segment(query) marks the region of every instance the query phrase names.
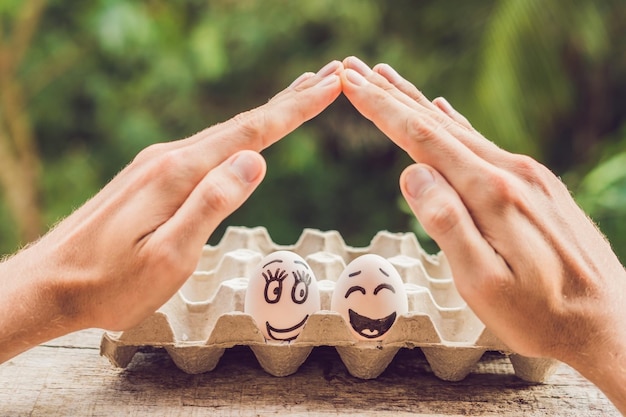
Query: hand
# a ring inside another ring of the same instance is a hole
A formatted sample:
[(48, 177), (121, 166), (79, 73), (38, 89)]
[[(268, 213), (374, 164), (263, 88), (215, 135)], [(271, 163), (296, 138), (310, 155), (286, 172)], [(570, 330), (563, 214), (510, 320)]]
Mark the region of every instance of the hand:
[(420, 91), (384, 63), (372, 69), (355, 57), (345, 59), (342, 80), (344, 93), (357, 109), (411, 156), (418, 163), (407, 168), (400, 179), (402, 192), (418, 219), (448, 257), (458, 291), (475, 313), (511, 349), (523, 355), (553, 357), (569, 363), (598, 385), (624, 412), (626, 405), (626, 302), (626, 273), (607, 241), (572, 199), (568, 190), (548, 169), (529, 157), (508, 153), (483, 137), (442, 98), (430, 102)]
[(257, 152), (272, 144), (327, 107), (342, 92), (338, 74), (342, 69), (341, 62), (332, 62), (315, 74), (306, 73), (266, 104), (183, 140), (150, 146), (142, 152), (98, 194), (39, 241), (0, 265), (0, 362), (40, 342), (81, 328), (96, 327), (112, 330), (125, 330), (139, 323), (169, 299), (195, 269), (204, 244), (217, 225), (249, 196), (265, 175), (265, 162)]

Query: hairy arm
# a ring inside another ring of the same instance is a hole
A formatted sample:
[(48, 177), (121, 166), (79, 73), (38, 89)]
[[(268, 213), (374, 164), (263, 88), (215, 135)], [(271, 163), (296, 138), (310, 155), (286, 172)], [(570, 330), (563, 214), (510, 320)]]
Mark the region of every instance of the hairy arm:
[(342, 76), (344, 93), (358, 110), (408, 153), (418, 163), (407, 168), (400, 179), (401, 189), (408, 203), (426, 230), (437, 242), (449, 259), (457, 288), (470, 307), (493, 332), (514, 351), (527, 356), (552, 357), (570, 364), (604, 391), (622, 412), (626, 412), (626, 311), (626, 272), (602, 234), (574, 201), (564, 184), (544, 166), (529, 157), (506, 152), (482, 136), (442, 98), (432, 102), (388, 65), (381, 64), (371, 69), (360, 60), (350, 56), (344, 62), (345, 70)]
[(327, 107), (341, 92), (340, 72), (343, 65), (335, 60), (316, 73), (305, 73), (266, 104), (183, 140), (153, 145), (147, 148), (95, 196), (41, 239), (0, 264), (0, 363), (44, 341), (83, 328), (96, 327), (112, 330), (124, 330), (136, 325), (166, 302), (193, 272), (201, 255), (202, 246), (220, 222), (246, 200), (265, 175), (265, 162), (258, 152), (280, 139)]

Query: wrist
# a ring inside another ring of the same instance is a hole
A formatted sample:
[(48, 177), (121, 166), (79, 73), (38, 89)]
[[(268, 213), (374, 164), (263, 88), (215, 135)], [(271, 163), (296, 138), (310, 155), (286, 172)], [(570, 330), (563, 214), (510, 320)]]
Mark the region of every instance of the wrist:
[(626, 414), (626, 332), (623, 331), (621, 323), (613, 321), (614, 325), (611, 329), (611, 333), (605, 337), (595, 337), (595, 341), (589, 344), (589, 349), (572, 353), (566, 358), (561, 358), (561, 360), (571, 366), (600, 389), (619, 410), (622, 414)]
[(75, 318), (67, 314), (67, 297), (63, 297), (60, 284), (53, 271), (48, 270), (39, 251), (32, 251), (26, 249), (0, 264), (0, 363), (39, 344), (82, 328)]
[(605, 360), (604, 363), (600, 363), (595, 366), (590, 363), (584, 366), (572, 366), (576, 369), (586, 378), (597, 386), (617, 408), (622, 414), (626, 414), (626, 362), (623, 357), (615, 360)]

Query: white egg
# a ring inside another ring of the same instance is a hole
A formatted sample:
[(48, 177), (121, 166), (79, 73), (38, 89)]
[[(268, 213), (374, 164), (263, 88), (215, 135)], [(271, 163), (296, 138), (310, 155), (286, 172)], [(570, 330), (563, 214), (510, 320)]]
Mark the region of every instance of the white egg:
[(244, 312), (250, 314), (255, 320), (267, 340), (289, 341), (294, 340), (300, 333), (309, 316), (320, 309), (320, 296), (316, 278), (310, 267), (303, 258), (295, 253), (287, 251), (277, 251), (266, 256), (254, 270), (249, 279), (245, 297)]
[(399, 315), (408, 313), (408, 301), (403, 282), (398, 272), (388, 260), (378, 255), (372, 254), (367, 254), (354, 259), (346, 268), (339, 277), (336, 283), (331, 302), (331, 309), (341, 314), (357, 337), (366, 340), (381, 340), (389, 330)]

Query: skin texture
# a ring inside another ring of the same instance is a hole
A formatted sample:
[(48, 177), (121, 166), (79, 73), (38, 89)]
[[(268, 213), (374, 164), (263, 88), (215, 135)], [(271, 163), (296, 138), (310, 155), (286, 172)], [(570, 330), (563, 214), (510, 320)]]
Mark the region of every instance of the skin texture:
[(487, 326), (514, 351), (527, 356), (554, 357), (571, 365), (600, 387), (622, 412), (626, 412), (626, 316), (626, 272), (604, 237), (573, 200), (564, 184), (545, 167), (527, 156), (512, 154), (499, 148), (474, 130), (468, 121), (440, 97), (432, 102), (388, 65), (380, 64), (371, 69), (355, 57), (344, 59), (345, 70), (342, 74), (343, 92), (357, 109), (417, 162), (403, 172), (400, 181), (401, 191), (420, 222), (449, 258), (456, 285), (463, 298)]
[(86, 327), (125, 330), (141, 322), (174, 294), (195, 268), (205, 241), (218, 224), (249, 196), (265, 175), (265, 164), (259, 152), (326, 108), (343, 91), (355, 107), (417, 162), (406, 169), (399, 180), (402, 192), (418, 219), (448, 256), (458, 291), (485, 324), (511, 349), (525, 356), (554, 357), (573, 366), (605, 392), (621, 411), (626, 414), (626, 273), (604, 237), (571, 198), (569, 191), (547, 168), (528, 157), (504, 151), (475, 131), (467, 120), (440, 97), (432, 102), (385, 63), (371, 68), (353, 56), (341, 62), (331, 62), (316, 74), (305, 73), (265, 105), (180, 141), (154, 145), (145, 150), (92, 199), (38, 241), (0, 264), (0, 363), (43, 341)]
[(183, 140), (153, 145), (143, 151), (94, 197), (37, 242), (0, 264), (0, 362), (44, 341), (80, 329), (94, 327), (112, 330), (124, 330), (138, 324), (169, 299), (195, 269), (203, 245), (219, 223), (245, 201), (265, 175), (265, 161), (258, 152), (280, 139), (327, 107), (341, 92), (339, 73), (342, 69), (341, 62), (333, 61), (316, 73), (305, 73), (266, 104)]

